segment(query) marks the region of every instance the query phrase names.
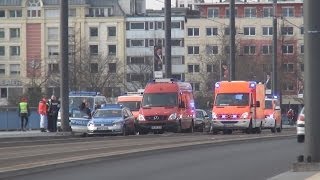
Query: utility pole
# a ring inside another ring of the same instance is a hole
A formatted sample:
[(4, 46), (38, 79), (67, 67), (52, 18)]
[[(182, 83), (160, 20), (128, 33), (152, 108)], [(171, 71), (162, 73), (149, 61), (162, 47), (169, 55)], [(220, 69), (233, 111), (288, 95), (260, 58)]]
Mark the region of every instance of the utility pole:
[(235, 37), (236, 33), (235, 26), (235, 0), (230, 0), (230, 7), (229, 5), (230, 13), (230, 62), (229, 81), (236, 80), (235, 73), (235, 51)]
[[(278, 83), (277, 80), (277, 45), (277, 0), (273, 0), (273, 51), (272, 68), (272, 78), (271, 76), (272, 82), (272, 92), (271, 94), (279, 96), (281, 94), (278, 94), (277, 83)], [(281, 95), (280, 98), (282, 98)]]
[(60, 71), (61, 69), (60, 78), (60, 84), (61, 106), (61, 127), (63, 132), (69, 131), (70, 130), (69, 123), (69, 101), (68, 97), (69, 91), (68, 61), (68, 1), (66, 0), (60, 0)]
[(171, 78), (172, 74), (171, 57), (171, 0), (165, 0), (165, 72), (166, 70), (165, 77), (167, 78)]
[(304, 38), (304, 46), (305, 48), (304, 59), (306, 70), (304, 71), (305, 75), (305, 89), (304, 93), (305, 107), (305, 115), (307, 120), (305, 124), (305, 150), (307, 162), (318, 163), (320, 162), (320, 140), (319, 142), (320, 133), (319, 129), (320, 125), (319, 116), (320, 88), (320, 84), (319, 79), (320, 73), (319, 69), (320, 65), (320, 53), (319, 49), (320, 45), (320, 23), (319, 19), (320, 13), (319, 9), (320, 5), (320, 0), (308, 0), (304, 2), (303, 12), (304, 14), (304, 27), (305, 31)]

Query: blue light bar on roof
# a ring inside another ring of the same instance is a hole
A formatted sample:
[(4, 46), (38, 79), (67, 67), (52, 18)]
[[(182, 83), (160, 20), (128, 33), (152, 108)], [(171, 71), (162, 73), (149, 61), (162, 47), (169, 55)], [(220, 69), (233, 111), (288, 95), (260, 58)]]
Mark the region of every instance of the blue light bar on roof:
[(250, 87), (251, 88), (255, 88), (256, 86), (256, 82), (250, 82), (249, 88)]
[(121, 104), (105, 104), (103, 107), (103, 109), (114, 108), (121, 108), (124, 106)]
[(85, 96), (95, 96), (101, 94), (99, 92), (95, 92), (85, 91), (72, 91), (68, 93), (70, 94), (69, 95)]
[(215, 83), (215, 88), (219, 88), (220, 87), (220, 83), (218, 82)]

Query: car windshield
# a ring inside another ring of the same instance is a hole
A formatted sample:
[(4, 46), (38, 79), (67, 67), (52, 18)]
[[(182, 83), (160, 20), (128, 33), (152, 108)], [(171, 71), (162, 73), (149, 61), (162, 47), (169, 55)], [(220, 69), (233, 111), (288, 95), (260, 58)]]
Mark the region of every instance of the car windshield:
[(196, 111), (196, 118), (204, 118), (203, 113), (202, 111)]
[(91, 106), (88, 108), (93, 109), (94, 98), (92, 97), (87, 97), (83, 96), (81, 97), (69, 97), (69, 110), (75, 109), (79, 109), (80, 106), (85, 99), (89, 104)]
[(249, 105), (249, 94), (247, 93), (225, 93), (223, 94), (217, 94), (216, 98), (215, 105), (220, 106), (245, 106)]
[(118, 117), (122, 117), (122, 110), (118, 110), (104, 109), (100, 109), (98, 110), (94, 113), (93, 118), (107, 118)]
[(272, 100), (265, 100), (265, 109), (273, 109), (272, 102)]
[(161, 107), (172, 106), (176, 106), (178, 105), (177, 100), (177, 93), (150, 93), (148, 94), (144, 94), (143, 97), (142, 106), (145, 107)]
[(72, 109), (70, 118), (83, 118), (88, 117), (88, 114), (83, 111), (77, 110), (73, 110)]
[(126, 102), (120, 102), (118, 103), (123, 105), (123, 106), (128, 108), (132, 111), (138, 111), (140, 107), (141, 103), (141, 101), (128, 101)]

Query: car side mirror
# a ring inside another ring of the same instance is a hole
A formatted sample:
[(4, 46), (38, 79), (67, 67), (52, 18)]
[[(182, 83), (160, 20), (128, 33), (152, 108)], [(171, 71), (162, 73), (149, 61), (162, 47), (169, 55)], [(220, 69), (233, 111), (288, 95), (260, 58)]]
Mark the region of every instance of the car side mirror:
[(275, 110), (280, 110), (280, 106), (275, 106)]

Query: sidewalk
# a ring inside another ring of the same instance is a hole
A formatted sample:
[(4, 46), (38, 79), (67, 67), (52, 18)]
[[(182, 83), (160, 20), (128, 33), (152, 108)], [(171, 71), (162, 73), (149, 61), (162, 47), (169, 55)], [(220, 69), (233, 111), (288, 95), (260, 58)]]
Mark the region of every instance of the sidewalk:
[(320, 180), (320, 172), (315, 171), (307, 172), (297, 172), (290, 171), (283, 173), (276, 176), (268, 179), (269, 180)]
[(40, 132), (40, 130), (29, 130), (25, 131), (0, 131), (0, 140), (18, 139), (24, 138), (22, 139), (28, 138), (26, 139), (35, 138), (53, 138), (60, 137), (71, 136), (71, 133), (53, 132)]

